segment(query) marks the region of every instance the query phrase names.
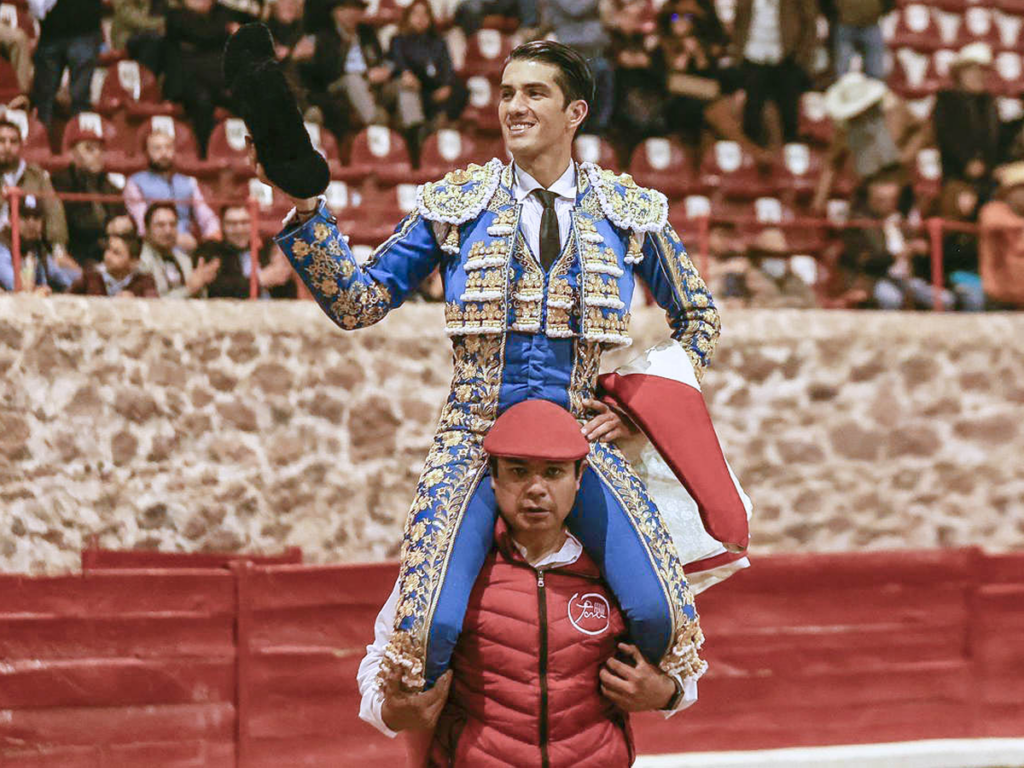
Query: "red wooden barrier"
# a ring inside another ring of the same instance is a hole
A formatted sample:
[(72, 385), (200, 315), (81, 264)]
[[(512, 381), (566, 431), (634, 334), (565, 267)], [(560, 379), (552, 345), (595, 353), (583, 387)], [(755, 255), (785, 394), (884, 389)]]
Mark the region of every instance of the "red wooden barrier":
[[(110, 768), (227, 768), (399, 764), (403, 748), (359, 721), (355, 673), (376, 616), (398, 573), (395, 564), (338, 566), (256, 565), (241, 559), (226, 569), (95, 570), (76, 576), (40, 579), (0, 575), (0, 765), (13, 767)], [(760, 748), (951, 737), (1024, 735), (1024, 554), (987, 556), (975, 549), (757, 557), (754, 566), (698, 598), (710, 664), (696, 706), (668, 721), (653, 713), (633, 718), (639, 749), (645, 753)]]

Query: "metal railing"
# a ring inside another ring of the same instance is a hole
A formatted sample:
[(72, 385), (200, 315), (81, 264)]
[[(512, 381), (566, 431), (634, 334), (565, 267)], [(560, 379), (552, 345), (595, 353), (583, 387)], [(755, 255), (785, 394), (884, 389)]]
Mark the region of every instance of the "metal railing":
[[(810, 229), (825, 233), (854, 228), (880, 228), (882, 223), (876, 220), (850, 220), (839, 222), (823, 218), (796, 218), (780, 221), (766, 221), (752, 217), (718, 216), (711, 214), (685, 220), (696, 228), (696, 256), (701, 273), (708, 276), (711, 271), (710, 232), (713, 224), (766, 229)], [(923, 228), (928, 240), (935, 311), (943, 311), (942, 291), (945, 281), (943, 262), (944, 250), (943, 237), (946, 231), (958, 231), (976, 235), (981, 232), (977, 225), (933, 217), (925, 220)], [(205, 201), (213, 208), (229, 204), (247, 207), (250, 217), (249, 255), (250, 260), (249, 299), (258, 299), (260, 294), (259, 270), (260, 222), (263, 212), (257, 199), (249, 195), (246, 199), (213, 197)], [(21, 228), (19, 202), (24, 193), (19, 187), (9, 187), (5, 193), (9, 209), (12, 244), (11, 251), (15, 291), (21, 291)], [(93, 193), (58, 192), (55, 197), (65, 202), (126, 202), (122, 196)], [(188, 200), (169, 198), (148, 200), (147, 205), (158, 202), (178, 205)], [(310, 294), (300, 288), (299, 295), (308, 298)]]

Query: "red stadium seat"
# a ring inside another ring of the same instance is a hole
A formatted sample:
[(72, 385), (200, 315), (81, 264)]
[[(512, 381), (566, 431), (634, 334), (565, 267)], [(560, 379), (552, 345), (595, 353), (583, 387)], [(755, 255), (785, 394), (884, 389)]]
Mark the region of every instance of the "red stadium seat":
[(149, 70), (132, 60), (123, 60), (104, 71), (106, 75), (98, 75), (103, 78), (96, 107), (97, 111), (109, 117), (123, 109), (134, 123), (154, 115), (182, 115), (183, 111), (179, 105), (163, 100), (156, 78)]
[(750, 199), (776, 194), (778, 187), (774, 169), (758, 169), (752, 156), (735, 141), (718, 141), (704, 154), (699, 171), (699, 176), (704, 188), (719, 191), (719, 197)]
[(1024, 28), (1024, 17), (1000, 11), (996, 11), (994, 15), (995, 24), (999, 34), (999, 45), (1006, 50), (1019, 51), (1024, 45), (1024, 38), (1021, 33)]
[(499, 93), (498, 82), (481, 75), (473, 75), (467, 78), (467, 87), (469, 94), (468, 103), (462, 118), (475, 125), (478, 132), (491, 133), (500, 133), (501, 129), (497, 113), (499, 100)]
[(893, 47), (908, 47), (917, 50), (933, 50), (941, 44), (941, 33), (928, 5), (913, 3), (898, 10), (898, 18), (893, 35)]
[(693, 161), (681, 144), (674, 140), (662, 138), (649, 138), (636, 147), (631, 158), (629, 171), (638, 185), (655, 188), (671, 199), (679, 199), (700, 189)]
[(824, 94), (815, 91), (806, 93), (801, 96), (799, 118), (799, 134), (806, 140), (822, 144), (827, 144), (831, 142), (834, 132), (834, 126), (825, 109)]
[(346, 220), (344, 231), (349, 238), (349, 243), (375, 246), (388, 238), (402, 219), (415, 209), (418, 187), (413, 184), (399, 184), (390, 188), (374, 191), (369, 190), (363, 197), (354, 217), (349, 221), (347, 216), (338, 217)]
[(818, 182), (822, 167), (822, 156), (820, 151), (801, 143), (791, 143), (785, 145), (783, 149), (783, 157), (781, 187), (792, 194), (796, 198), (805, 198), (813, 194)]
[(960, 38), (961, 29), (963, 25), (963, 15), (959, 12), (953, 12), (936, 9), (934, 12), (934, 17), (939, 31), (940, 39), (940, 44), (945, 47), (956, 47)]
[(937, 70), (935, 61), (932, 55), (904, 47), (896, 51), (893, 60), (893, 69), (889, 79), (889, 86), (895, 91), (906, 98), (920, 98), (937, 92), (944, 82)]
[(1002, 51), (995, 57), (993, 72), (997, 79), (994, 90), (1001, 95), (1015, 97), (1024, 93), (1024, 72), (1022, 72), (1022, 62), (1020, 54), (1012, 51)]
[(699, 221), (702, 217), (711, 216), (712, 208), (710, 199), (703, 195), (689, 195), (681, 201), (670, 204), (669, 217), (670, 222), (683, 239), (694, 251), (698, 247)]
[(207, 154), (209, 160), (218, 161), (238, 176), (246, 176), (251, 174), (245, 140), (248, 133), (243, 120), (239, 118), (229, 118), (217, 125), (212, 132), (209, 141)]
[(984, 42), (996, 47), (1000, 44), (998, 27), (994, 20), (992, 12), (989, 7), (971, 6), (964, 13), (963, 22), (960, 26), (956, 48), (959, 48), (973, 42)]
[(413, 174), (420, 183), (440, 178), (449, 171), (455, 168), (464, 167), (470, 163), (483, 164), (495, 156), (493, 143), (483, 141), (450, 129), (441, 129), (428, 137), (424, 143), (421, 153), (421, 168)]
[(30, 115), (23, 110), (12, 110), (0, 105), (0, 117), (13, 123), (19, 127), (22, 137), (22, 156), (26, 161), (37, 163), (50, 170), (64, 167), (68, 164), (66, 158), (55, 158), (50, 148), (48, 133), (45, 127), (34, 115)]
[(16, 73), (8, 59), (0, 57), (0, 101), (7, 102), (22, 93), (21, 87), (18, 81)]
[(26, 7), (4, 2), (0, 4), (0, 24), (15, 28), (20, 28), (27, 36), (31, 40), (38, 38), (40, 29), (39, 24)]
[(494, 29), (482, 29), (468, 37), (463, 71), (468, 74), (488, 76), (496, 80), (500, 78), (506, 58), (512, 52), (511, 38)]
[(375, 178), (382, 184), (389, 186), (409, 181), (412, 177), (412, 170), (409, 153), (404, 140), (401, 135), (385, 126), (368, 126), (354, 137), (352, 146), (349, 166), (342, 169), (339, 179), (346, 181), (360, 181), (371, 177)]
[(605, 140), (597, 136), (589, 134), (581, 134), (576, 136), (573, 145), (573, 157), (578, 162), (587, 162), (594, 163), (605, 169), (618, 171), (619, 164), (613, 147)]

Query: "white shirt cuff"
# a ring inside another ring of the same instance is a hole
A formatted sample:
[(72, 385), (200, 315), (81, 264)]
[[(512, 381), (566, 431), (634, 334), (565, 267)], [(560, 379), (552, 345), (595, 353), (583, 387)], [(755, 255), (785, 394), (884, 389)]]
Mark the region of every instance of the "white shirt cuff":
[[(697, 683), (697, 679), (693, 677), (689, 677), (684, 681), (682, 681), (683, 695), (677, 706), (674, 710), (660, 710), (663, 716), (667, 719), (679, 712), (693, 705), (697, 700), (698, 696)], [(673, 679), (679, 680), (678, 676), (673, 676)]]

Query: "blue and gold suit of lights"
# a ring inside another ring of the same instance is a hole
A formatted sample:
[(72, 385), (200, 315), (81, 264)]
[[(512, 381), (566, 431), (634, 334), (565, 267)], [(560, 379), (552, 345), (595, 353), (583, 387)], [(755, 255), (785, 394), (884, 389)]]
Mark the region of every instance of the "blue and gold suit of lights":
[[(589, 417), (582, 401), (593, 396), (603, 350), (628, 345), (629, 310), (638, 275), (666, 313), (672, 336), (684, 347), (700, 377), (712, 353), (719, 330), (719, 318), (710, 294), (667, 220), (667, 202), (662, 194), (636, 186), (632, 179), (584, 163), (577, 168), (577, 199), (571, 215), (571, 232), (560, 256), (546, 273), (519, 229), (520, 208), (513, 195), (514, 168), (495, 159), (483, 166), (470, 165), (420, 189), (416, 208), (362, 266), (357, 264), (323, 202), (309, 221), (286, 227), (276, 239), (324, 311), (340, 327), (350, 330), (372, 325), (402, 303), (436, 267), (444, 280), (446, 329), (453, 343), (454, 378), (405, 526), (395, 633), (382, 665), (382, 680), (399, 675), (411, 686), (430, 685), (446, 669), (459, 634), (470, 591), (491, 544), (496, 511), (481, 440), (502, 410), (525, 399), (543, 398), (563, 406), (582, 422)], [(614, 444), (593, 443), (577, 503), (567, 522), (599, 566), (627, 616), (631, 635), (646, 657), (668, 672), (697, 677), (705, 667), (698, 653), (703, 634), (673, 542), (643, 484)]]

